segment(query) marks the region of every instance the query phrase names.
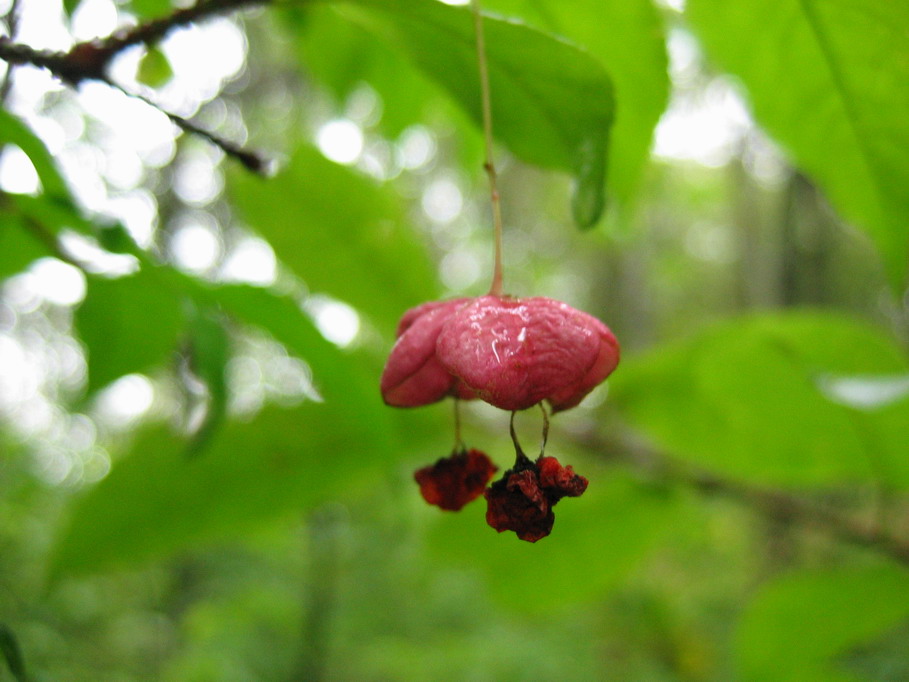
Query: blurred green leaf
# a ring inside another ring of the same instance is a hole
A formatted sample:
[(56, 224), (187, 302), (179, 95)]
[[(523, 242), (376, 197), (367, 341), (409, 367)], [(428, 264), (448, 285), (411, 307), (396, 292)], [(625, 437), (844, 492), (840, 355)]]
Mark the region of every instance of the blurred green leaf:
[(852, 480), (869, 480), (886, 470), (888, 485), (909, 486), (909, 463), (905, 458), (905, 426), (909, 421), (909, 400), (900, 401), (877, 413), (863, 412), (829, 400), (818, 383), (831, 373), (846, 375), (904, 373), (908, 364), (902, 351), (884, 334), (868, 324), (830, 314), (797, 312), (736, 320), (709, 328), (695, 337), (626, 361), (610, 382), (610, 398), (625, 417), (667, 451), (717, 471), (770, 484), (821, 485)]
[[(128, 0), (125, 4), (129, 9), (133, 13), (140, 18), (145, 19), (162, 17), (169, 14), (174, 8), (169, 0)], [(70, 17), (80, 4), (82, 0), (63, 0), (64, 8), (67, 13)]]
[(128, 6), (140, 17), (151, 19), (163, 17), (169, 15), (174, 9), (174, 4), (169, 0), (129, 0)]
[(11, 215), (3, 210), (0, 214), (0, 280), (23, 271), (32, 262), (42, 257), (54, 255), (52, 251), (33, 234), (29, 232), (18, 216)]
[(281, 6), (280, 16), (292, 33), (294, 46), (303, 69), (342, 102), (366, 82), (382, 99), (382, 114), (376, 128), (388, 138), (395, 138), (409, 126), (427, 121), (433, 110), (445, 96), (436, 85), (427, 79), (421, 71), (411, 68), (405, 57), (358, 24), (345, 20), (333, 7), (317, 4)]
[(787, 0), (770, 4), (738, 0), (693, 0), (686, 5), (686, 17), (717, 64), (744, 80), (758, 121), (794, 155), (797, 164), (817, 181), (844, 216), (866, 228), (875, 240), (894, 283), (901, 284), (905, 278), (909, 252), (909, 191), (909, 87), (909, 4), (897, 2), (865, 3), (852, 0)]
[(378, 469), (391, 455), (390, 439), (379, 407), (334, 400), (323, 403), (308, 401), (293, 409), (268, 408), (248, 421), (230, 421), (213, 438), (202, 457), (185, 458), (186, 440), (161, 428), (143, 434), (134, 445), (131, 453), (115, 465), (108, 477), (77, 501), (72, 510), (67, 530), (58, 539), (51, 564), (53, 575), (90, 572), (139, 564), (202, 543), (235, 539), (266, 523), (339, 494)]
[(111, 228), (101, 228), (85, 218), (71, 201), (43, 194), (37, 197), (22, 195), (7, 195), (8, 203), (18, 211), (26, 220), (31, 221), (30, 227), (33, 233), (46, 232), (42, 236), (50, 241), (64, 230), (69, 229), (91, 237), (97, 236), (102, 230)]
[(193, 292), (221, 306), (223, 310), (242, 322), (263, 328), (294, 353), (306, 361), (313, 369), (315, 387), (326, 402), (334, 401), (376, 407), (381, 405), (375, 376), (365, 376), (359, 356), (343, 352), (324, 338), (302, 311), (299, 304), (294, 299), (260, 287), (244, 285), (222, 285)]
[(11, 673), (17, 682), (26, 682), (28, 678), (26, 673), (24, 661), (18, 641), (11, 629), (2, 623), (0, 623), (0, 650)]
[(190, 445), (190, 454), (196, 453), (205, 446), (212, 435), (221, 425), (226, 415), (228, 396), (226, 370), (230, 355), (230, 340), (221, 315), (215, 310), (191, 304), (187, 326), (189, 366), (194, 375), (204, 383), (207, 391), (204, 421), (195, 434)]
[(427, 510), (437, 517), (429, 530), (428, 551), (445, 563), (480, 571), (488, 582), (496, 600), (513, 609), (537, 614), (567, 609), (579, 603), (597, 598), (635, 567), (657, 540), (671, 529), (673, 520), (679, 516), (680, 502), (667, 491), (642, 484), (615, 470), (600, 468), (601, 476), (591, 477), (589, 488), (581, 498), (561, 500), (555, 510), (556, 522), (551, 535), (535, 543), (520, 541), (512, 532), (498, 533), (485, 523), (486, 506), (482, 498), (456, 514)]
[(68, 532), (59, 541), (53, 567), (56, 572), (86, 572), (133, 563), (168, 554), (198, 542), (230, 538), (296, 509), (302, 510), (371, 476), (393, 455), (394, 434), (390, 414), (379, 398), (374, 370), (325, 340), (293, 299), (259, 287), (244, 285), (210, 285), (168, 269), (160, 274), (170, 276), (168, 283), (203, 305), (216, 305), (241, 322), (263, 327), (314, 368), (314, 382), (324, 402), (308, 401), (289, 411), (270, 407), (249, 421), (229, 421), (209, 440), (203, 457), (185, 458), (186, 439), (160, 428), (145, 433), (106, 479), (75, 505)]
[(786, 682), (831, 682), (860, 679), (836, 668), (830, 659), (856, 645), (863, 643), (909, 617), (909, 574), (906, 570), (887, 565), (831, 570), (806, 570), (785, 576), (764, 587), (748, 607), (739, 626), (736, 639), (737, 660), (743, 680)]
[(32, 163), (40, 180), (42, 191), (38, 197), (18, 194), (3, 194), (3, 208), (11, 213), (17, 212), (35, 222), (39, 227), (55, 234), (67, 228), (93, 237), (98, 231), (91, 221), (86, 220), (72, 198), (67, 184), (58, 170), (55, 160), (43, 143), (21, 120), (0, 108), (0, 150), (6, 143), (14, 144), (24, 152)]
[[(565, 170), (573, 174), (577, 181), (573, 205), (575, 223), (588, 228), (598, 220), (603, 212), (608, 142), (615, 109), (611, 81), (601, 65), (587, 53), (563, 41), (515, 22), (486, 17), (484, 21), (495, 134), (515, 155), (531, 163)], [(468, 9), (435, 2), (416, 2), (401, 0), (354, 0), (360, 11), (348, 14), (406, 53), (412, 61), (443, 87), (478, 123), (482, 120), (473, 20)]]
[(155, 47), (151, 47), (142, 58), (139, 65), (137, 77), (138, 81), (150, 87), (157, 88), (163, 86), (173, 77), (174, 73), (169, 61), (163, 51), (159, 48)]
[(87, 348), (89, 369), (87, 391), (89, 395), (116, 379), (126, 374), (145, 371), (165, 363), (175, 350), (182, 324), (181, 304), (174, 291), (162, 286), (162, 279), (148, 267), (136, 273), (116, 279), (88, 276), (85, 300), (76, 311), (74, 321), (78, 335)]
[(39, 138), (20, 120), (5, 110), (0, 108), (0, 147), (8, 143), (16, 144), (30, 159), (38, 175), (45, 195), (54, 199), (68, 204), (72, 203), (67, 185), (60, 174), (53, 158)]
[(621, 103), (616, 108), (608, 161), (608, 195), (616, 197), (621, 206), (632, 201), (644, 167), (649, 158), (653, 131), (668, 102), (669, 88), (668, 67), (663, 23), (651, 0), (625, 0), (621, 2), (603, 2), (599, 0), (575, 0), (568, 2), (557, 0), (486, 0), (483, 7), (523, 17), (543, 29), (565, 36), (587, 50), (602, 63), (614, 83), (616, 100)]
[(434, 297), (437, 287), (426, 252), (405, 220), (401, 207), (389, 188), (383, 188), (369, 179), (326, 159), (313, 148), (300, 147), (286, 169), (275, 178), (265, 181), (248, 173), (238, 172), (231, 175), (230, 193), (243, 219), (272, 244), (279, 259), (301, 277), (312, 291), (327, 293), (354, 306), (388, 330), (392, 329), (404, 309)]

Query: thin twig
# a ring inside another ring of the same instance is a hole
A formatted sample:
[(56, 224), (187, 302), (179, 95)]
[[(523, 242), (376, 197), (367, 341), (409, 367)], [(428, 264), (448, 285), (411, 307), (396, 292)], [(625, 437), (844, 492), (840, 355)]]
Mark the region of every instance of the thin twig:
[(494, 163), (491, 101), (488, 72), (488, 63), (486, 54), (482, 15), (479, 0), (470, 0), (474, 21), (481, 96), (482, 116), (486, 158), (484, 167), (489, 179), (494, 227), (494, 271), (489, 295), (501, 296), (503, 292), (502, 240), (503, 232), (499, 193), (497, 187), (497, 176)]
[(203, 0), (192, 7), (177, 10), (166, 16), (130, 28), (120, 29), (106, 37), (77, 43), (67, 52), (36, 50), (27, 45), (16, 43), (6, 37), (0, 37), (0, 58), (11, 64), (29, 64), (46, 68), (70, 85), (75, 86), (86, 80), (99, 80), (107, 83), (106, 70), (112, 60), (129, 47), (141, 44), (153, 47), (176, 28), (214, 16), (230, 12), (248, 5), (266, 4), (269, 0)]
[[(6, 25), (7, 35), (14, 40), (18, 32), (20, 0), (13, 0), (3, 20)], [(0, 84), (0, 104), (5, 104), (12, 84), (12, 74), (14, 69), (12, 64), (7, 69)]]
[(165, 114), (169, 119), (183, 131), (202, 137), (242, 164), (249, 170), (260, 175), (266, 176), (271, 174), (274, 166), (274, 161), (254, 151), (246, 149), (210, 131), (204, 129), (192, 122), (178, 115), (166, 110), (143, 94), (132, 92), (113, 82), (108, 80), (109, 85), (130, 97), (137, 99)]
[(76, 88), (83, 82), (93, 80), (102, 82), (161, 111), (175, 124), (184, 131), (204, 138), (255, 173), (267, 176), (272, 168), (272, 161), (202, 128), (179, 115), (167, 111), (146, 96), (131, 92), (111, 80), (107, 73), (110, 62), (125, 49), (137, 44), (156, 45), (175, 28), (247, 6), (266, 4), (270, 0), (202, 0), (194, 6), (176, 10), (168, 16), (115, 32), (108, 37), (76, 44), (67, 53), (37, 50), (27, 45), (19, 44), (5, 37), (0, 37), (0, 58), (12, 65), (27, 64), (46, 69), (70, 87)]
[(150, 46), (157, 44), (174, 29), (217, 15), (231, 12), (247, 6), (268, 4), (269, 0), (202, 0), (191, 7), (179, 9), (164, 17), (147, 22), (128, 29), (119, 30), (99, 41), (93, 41), (89, 44), (97, 44), (102, 51), (109, 55), (108, 60), (128, 47), (139, 44)]

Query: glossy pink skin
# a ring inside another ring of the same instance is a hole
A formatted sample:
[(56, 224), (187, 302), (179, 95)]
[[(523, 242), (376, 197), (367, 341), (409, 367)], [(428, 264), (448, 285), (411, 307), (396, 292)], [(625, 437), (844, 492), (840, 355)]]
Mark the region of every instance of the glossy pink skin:
[(384, 369), (380, 385), (383, 398), (388, 405), (399, 407), (412, 407), (430, 404), (452, 394), (456, 379), (441, 364), (435, 354), (437, 338), (444, 324), (458, 308), (465, 304), (470, 299), (455, 299), (450, 301), (426, 303), (406, 311), (398, 326), (398, 338)]
[(524, 299), (491, 296), (428, 303), (408, 311), (399, 325), (399, 337), (386, 365), (381, 384), (383, 397), (389, 405), (407, 407), (429, 404), (451, 395), (469, 399), (476, 397), (504, 410), (522, 410), (547, 399), (554, 412), (574, 407), (616, 368), (619, 358), (619, 345), (611, 331), (597, 319), (558, 301), (540, 297)]

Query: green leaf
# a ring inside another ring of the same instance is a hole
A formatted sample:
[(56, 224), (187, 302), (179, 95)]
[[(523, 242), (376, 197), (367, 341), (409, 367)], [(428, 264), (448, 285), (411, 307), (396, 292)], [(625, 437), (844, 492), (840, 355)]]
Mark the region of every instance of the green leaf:
[[(614, 104), (611, 80), (600, 64), (587, 53), (563, 41), (523, 25), (486, 16), (484, 22), (495, 134), (515, 155), (530, 163), (566, 170), (575, 176), (577, 183), (573, 204), (575, 223), (588, 228), (598, 220), (603, 212), (608, 141), (613, 120)], [(361, 11), (348, 14), (407, 54), (414, 63), (445, 89), (478, 124), (481, 120), (480, 92), (473, 22), (470, 12), (465, 8), (447, 6), (437, 2), (416, 2), (405, 0), (355, 0)]]
[[(70, 229), (84, 235), (93, 237), (98, 236), (101, 230), (91, 222), (83, 217), (81, 213), (69, 199), (63, 199), (45, 194), (37, 197), (22, 195), (7, 195), (9, 203), (25, 220), (30, 221), (33, 233), (39, 230), (47, 233), (46, 238), (57, 236), (64, 230)], [(107, 230), (112, 228), (103, 228)]]
[[(153, 18), (159, 18), (169, 14), (173, 10), (173, 6), (169, 0), (129, 0), (123, 4), (134, 14), (140, 18), (146, 19)], [(68, 16), (71, 16), (80, 4), (82, 0), (63, 0), (64, 8)]]
[(909, 400), (901, 400), (878, 411), (860, 411), (829, 399), (822, 387), (830, 375), (904, 374), (908, 365), (903, 353), (888, 336), (869, 325), (843, 317), (819, 313), (799, 312), (739, 319), (709, 328), (695, 337), (626, 361), (610, 382), (610, 398), (624, 416), (662, 448), (675, 455), (717, 471), (770, 484), (797, 485), (825, 485), (844, 481), (867, 480), (886, 472), (886, 483), (896, 486), (909, 486), (909, 465), (905, 458), (905, 423), (909, 423)]
[(378, 369), (358, 354), (343, 351), (322, 336), (294, 298), (263, 287), (238, 284), (211, 285), (171, 270), (167, 270), (172, 276), (172, 283), (200, 306), (215, 306), (238, 322), (262, 328), (312, 367), (314, 388), (325, 402), (349, 405), (353, 409), (370, 411), (382, 407), (380, 414), (371, 417), (384, 430), (390, 427), (392, 417), (381, 401), (377, 383)]
[(188, 352), (190, 369), (205, 385), (207, 392), (204, 421), (195, 434), (190, 445), (190, 454), (196, 454), (205, 446), (212, 435), (221, 425), (226, 415), (228, 396), (226, 369), (230, 356), (230, 340), (222, 316), (212, 309), (190, 304), (190, 311), (187, 325), (188, 339)]
[(4, 624), (0, 622), (0, 650), (11, 673), (17, 682), (24, 682), (28, 679), (25, 668), (24, 660), (17, 640), (11, 629)]
[(288, 27), (301, 67), (342, 102), (364, 83), (376, 90), (382, 100), (382, 115), (377, 124), (378, 131), (390, 138), (396, 138), (409, 126), (425, 122), (439, 106), (439, 101), (448, 97), (421, 72), (410, 67), (406, 57), (357, 24), (344, 19), (334, 8), (316, 4), (282, 6), (277, 14)]
[(0, 280), (23, 271), (32, 262), (42, 257), (54, 255), (51, 249), (30, 233), (19, 218), (4, 211), (0, 215)]
[(909, 120), (905, 114), (909, 109), (909, 6), (900, 2), (865, 3), (852, 0), (785, 0), (768, 4), (739, 0), (690, 0), (685, 15), (718, 65), (741, 78), (748, 90), (756, 118), (795, 158), (796, 164), (815, 179), (843, 215), (868, 230), (880, 250), (895, 285), (904, 282), (909, 252), (909, 191)]
[(128, 5), (138, 17), (153, 19), (168, 16), (174, 9), (174, 4), (169, 0), (130, 0)]
[(96, 234), (97, 230), (93, 224), (82, 216), (71, 195), (66, 182), (60, 173), (53, 157), (39, 138), (20, 120), (6, 111), (0, 108), (0, 148), (9, 143), (18, 146), (28, 157), (34, 166), (39, 178), (42, 190), (38, 197), (7, 194), (3, 196), (4, 209), (7, 205), (10, 213), (18, 213), (34, 221), (41, 227), (55, 234), (66, 228), (91, 236)]
[[(615, 470), (600, 469), (601, 476), (591, 476), (589, 488), (581, 498), (562, 500), (555, 509), (556, 521), (551, 535), (533, 544), (518, 540), (511, 532), (499, 534), (485, 523), (485, 505), (482, 499), (456, 514), (445, 513), (433, 508), (427, 510), (435, 519), (429, 530), (428, 550), (448, 567), (455, 565), (481, 572), (497, 601), (515, 610), (536, 614), (549, 613), (597, 598), (635, 567), (657, 540), (671, 529), (673, 520), (679, 516), (680, 502), (663, 490), (642, 484)], [(547, 576), (556, 581), (558, 576), (571, 576), (554, 586), (546, 582)]]
[(142, 58), (139, 64), (137, 79), (140, 82), (150, 87), (157, 88), (163, 86), (173, 77), (174, 73), (169, 61), (164, 53), (160, 48), (151, 47)]
[(359, 355), (341, 350), (321, 335), (310, 318), (304, 315), (300, 303), (293, 296), (280, 293), (272, 289), (244, 284), (214, 284), (202, 281), (171, 268), (147, 265), (169, 290), (184, 296), (202, 309), (210, 308), (220, 310), (238, 322), (262, 328), (313, 368), (315, 387), (324, 400), (376, 406), (381, 405), (376, 379), (377, 369), (365, 362)]
[(131, 453), (116, 464), (109, 476), (75, 503), (67, 528), (57, 542), (51, 564), (52, 575), (92, 572), (135, 565), (206, 542), (235, 540), (268, 522), (335, 496), (365, 477), (378, 475), (377, 470), (391, 455), (392, 450), (381, 408), (332, 400), (324, 403), (306, 402), (292, 410), (269, 407), (249, 422), (230, 421), (213, 438), (202, 457), (185, 458), (186, 440), (162, 429), (144, 433), (133, 447)]
[(244, 220), (270, 242), (280, 260), (303, 279), (312, 291), (327, 293), (356, 307), (388, 330), (392, 328), (404, 309), (433, 297), (436, 292), (435, 279), (425, 250), (404, 218), (399, 203), (388, 188), (383, 188), (369, 179), (326, 159), (314, 149), (302, 146), (295, 154), (287, 168), (276, 177), (265, 181), (248, 173), (236, 172), (230, 176), (230, 194)]
[(41, 141), (21, 120), (4, 110), (0, 109), (0, 147), (8, 143), (16, 144), (30, 159), (40, 179), (44, 194), (68, 205), (72, 204), (68, 187), (59, 172), (52, 156)]
[(574, 0), (570, 2), (555, 0), (486, 0), (483, 7), (523, 17), (541, 28), (566, 37), (584, 48), (605, 67), (614, 83), (617, 105), (608, 162), (608, 193), (624, 206), (631, 202), (650, 154), (651, 141), (654, 129), (668, 102), (669, 88), (668, 68), (663, 24), (651, 0), (625, 0), (621, 2), (603, 2), (599, 0)]
[(807, 570), (785, 576), (764, 587), (748, 607), (739, 626), (736, 639), (736, 657), (743, 680), (786, 682), (830, 682), (859, 679), (834, 666), (831, 659), (851, 647), (863, 643), (909, 617), (909, 572), (892, 566), (881, 565), (824, 571)]
[(164, 364), (175, 350), (182, 323), (181, 303), (172, 290), (162, 286), (163, 280), (147, 267), (137, 273), (116, 279), (88, 276), (85, 300), (75, 313), (75, 327), (88, 352), (88, 382), (87, 391), (89, 395), (116, 379), (126, 374), (145, 371)]
[(293, 299), (259, 287), (244, 285), (210, 285), (172, 270), (162, 269), (168, 284), (203, 306), (216, 306), (239, 321), (263, 327), (313, 367), (315, 385), (324, 402), (307, 401), (290, 411), (269, 407), (249, 422), (228, 421), (210, 439), (202, 456), (186, 458), (187, 440), (160, 428), (145, 433), (113, 470), (109, 476), (75, 505), (68, 530), (59, 540), (53, 562), (54, 572), (87, 572), (127, 565), (166, 555), (200, 542), (232, 538), (294, 510), (301, 510), (377, 475), (396, 450), (391, 415), (379, 398), (374, 367), (364, 367), (358, 357), (343, 352), (323, 338)]

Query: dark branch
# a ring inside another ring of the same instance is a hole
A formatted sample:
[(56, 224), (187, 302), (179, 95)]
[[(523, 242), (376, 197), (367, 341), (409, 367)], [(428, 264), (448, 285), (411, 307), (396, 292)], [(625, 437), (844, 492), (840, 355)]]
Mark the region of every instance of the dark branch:
[(215, 15), (228, 13), (249, 6), (268, 4), (268, 0), (200, 0), (195, 6), (177, 10), (168, 16), (147, 22), (131, 28), (118, 30), (108, 37), (88, 44), (96, 44), (98, 48), (109, 60), (116, 54), (133, 45), (142, 44), (149, 46), (157, 44), (175, 28), (188, 25)]
[(183, 131), (203, 137), (253, 172), (264, 175), (271, 171), (272, 161), (202, 128), (182, 117), (167, 111), (143, 95), (132, 93), (110, 80), (107, 71), (112, 60), (125, 49), (138, 44), (149, 46), (157, 44), (174, 29), (216, 15), (222, 14), (248, 6), (265, 4), (270, 0), (202, 0), (194, 6), (176, 10), (168, 16), (115, 32), (108, 37), (75, 44), (68, 52), (37, 50), (29, 46), (13, 42), (8, 38), (0, 36), (0, 58), (11, 65), (31, 65), (46, 69), (70, 87), (77, 88), (82, 82), (91, 80), (100, 81), (142, 101), (164, 113)]
[(794, 521), (806, 526), (817, 528), (844, 542), (872, 550), (909, 566), (909, 539), (897, 537), (876, 525), (864, 523), (821, 504), (790, 493), (761, 487), (730, 479), (674, 459), (639, 442), (621, 438), (609, 439), (593, 432), (582, 437), (583, 443), (595, 451), (607, 453), (670, 482), (680, 483), (706, 495), (719, 495), (742, 503), (766, 518), (774, 521), (785, 520)]
[(180, 116), (165, 110), (142, 94), (131, 92), (120, 86), (109, 82), (108, 84), (129, 96), (138, 99), (168, 116), (171, 121), (185, 132), (202, 137), (222, 150), (226, 154), (239, 162), (249, 170), (260, 175), (267, 176), (271, 174), (274, 168), (274, 161), (256, 152), (244, 148), (211, 132)]
[(15, 43), (4, 37), (0, 37), (0, 59), (16, 65), (28, 64), (46, 68), (59, 78), (74, 87), (86, 80), (97, 80), (108, 83), (106, 71), (110, 63), (116, 56), (129, 47), (140, 44), (152, 46), (158, 43), (174, 29), (217, 15), (228, 13), (246, 6), (266, 4), (269, 0), (202, 0), (194, 6), (176, 10), (170, 15), (132, 27), (117, 30), (108, 37), (77, 43), (67, 53), (37, 50), (25, 45)]

